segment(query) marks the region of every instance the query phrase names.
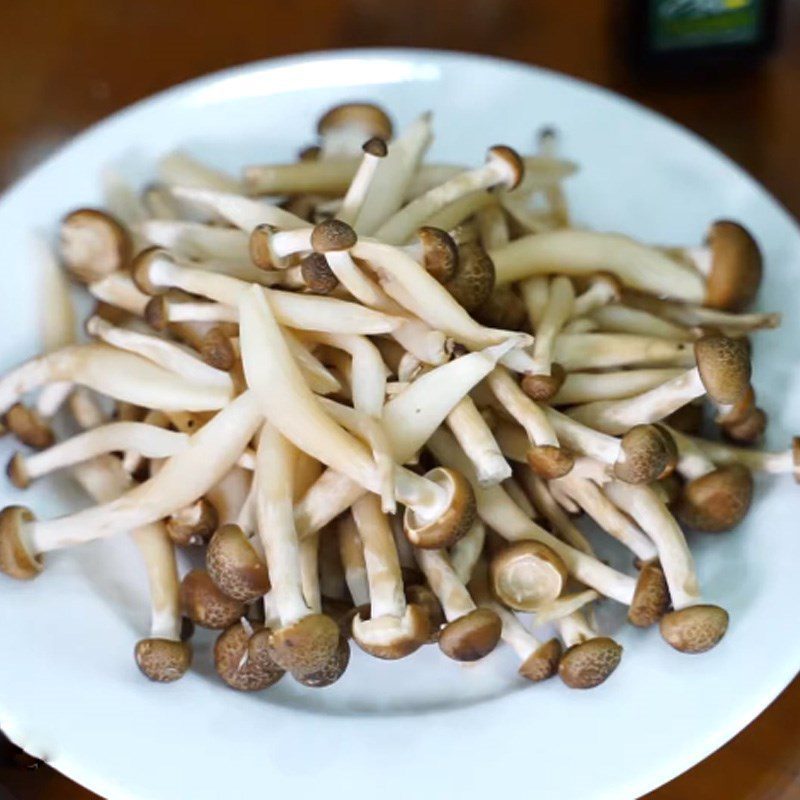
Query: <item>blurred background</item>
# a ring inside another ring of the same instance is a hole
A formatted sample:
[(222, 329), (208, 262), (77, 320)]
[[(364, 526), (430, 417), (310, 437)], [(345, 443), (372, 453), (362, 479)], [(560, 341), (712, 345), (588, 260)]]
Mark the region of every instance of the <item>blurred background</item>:
[[(356, 47), (416, 47), (461, 50), (514, 59), (562, 72), (612, 89), (674, 119), (706, 138), (762, 182), (796, 217), (800, 217), (800, 0), (353, 0), (233, 0), (229, 2), (175, 0), (0, 0), (0, 188), (6, 187), (81, 130), (118, 109), (181, 81), (243, 62), (314, 50)], [(647, 800), (798, 800), (800, 796), (800, 681), (796, 681), (774, 705), (734, 741), (700, 765), (653, 794)], [(0, 738), (0, 800), (94, 797)]]

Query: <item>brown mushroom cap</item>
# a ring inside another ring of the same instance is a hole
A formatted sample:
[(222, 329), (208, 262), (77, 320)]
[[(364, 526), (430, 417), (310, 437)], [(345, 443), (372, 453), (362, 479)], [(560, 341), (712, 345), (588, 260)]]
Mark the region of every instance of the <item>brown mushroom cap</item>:
[(166, 522), (167, 532), (174, 543), (180, 546), (199, 545), (208, 541), (218, 526), (218, 516), (216, 508), (205, 498), (201, 498), (199, 501), (183, 508), (169, 517)]
[(384, 110), (375, 104), (363, 102), (352, 102), (337, 105), (328, 110), (319, 120), (317, 124), (317, 134), (322, 135), (334, 130), (345, 128), (357, 128), (362, 129), (364, 133), (363, 138), (378, 137), (384, 140), (392, 139), (393, 129), (391, 120)]
[(530, 398), (538, 402), (547, 402), (553, 398), (563, 384), (566, 377), (566, 372), (560, 364), (553, 362), (551, 366), (549, 375), (529, 373), (524, 376), (521, 382), (521, 387)]
[(4, 421), (6, 428), (22, 443), (36, 449), (44, 449), (53, 445), (56, 440), (52, 431), (35, 409), (29, 408), (21, 403), (15, 403), (6, 413)]
[(317, 253), (310, 253), (302, 259), (300, 264), (302, 277), (309, 290), (317, 294), (330, 294), (339, 284), (338, 279), (330, 268), (324, 255)]
[(60, 231), (60, 253), (67, 270), (81, 282), (88, 283), (98, 280), (113, 272), (127, 267), (132, 253), (132, 242), (127, 230), (120, 222), (106, 212), (89, 208), (84, 208), (73, 211), (62, 219)]
[(517, 151), (510, 147), (505, 145), (494, 145), (489, 150), (487, 156), (487, 162), (493, 162), (501, 168), (503, 176), (500, 182), (507, 190), (512, 190), (518, 186), (524, 175), (524, 164)]
[(220, 527), (211, 538), (206, 555), (206, 567), (211, 578), (224, 593), (233, 598), (245, 602), (254, 600), (269, 591), (270, 583), (266, 565), (239, 526), (234, 524), (227, 524)]
[(422, 607), (412, 604), (407, 604), (403, 617), (385, 616), (372, 618), (360, 612), (353, 617), (352, 624), (352, 634), (355, 641), (364, 651), (377, 658), (389, 660), (402, 658), (411, 654), (428, 641), (430, 637), (430, 621), (426, 612)]
[(793, 476), (796, 482), (800, 483), (800, 437), (793, 437), (791, 446), (793, 462)]
[(663, 493), (667, 504), (670, 507), (678, 501), (683, 491), (683, 482), (676, 472), (674, 472), (658, 480), (657, 484)]
[(756, 399), (755, 392), (751, 384), (748, 384), (747, 388), (737, 401), (718, 410), (715, 420), (716, 423), (722, 426), (735, 425), (744, 421), (752, 414), (756, 407)]
[(609, 637), (595, 637), (569, 647), (564, 653), (559, 664), (558, 672), (563, 682), (572, 689), (586, 689), (593, 688), (603, 683), (615, 671), (621, 660), (623, 649), (619, 644)]
[(424, 476), (446, 490), (449, 498), (448, 505), (436, 520), (422, 520), (412, 507), (406, 507), (403, 522), (406, 536), (413, 545), (425, 549), (439, 549), (450, 546), (464, 536), (473, 524), (477, 514), (476, 501), (472, 486), (461, 473), (448, 468), (436, 467)]
[(726, 438), (736, 443), (745, 445), (754, 444), (760, 440), (766, 430), (768, 419), (766, 412), (762, 409), (756, 406), (749, 415), (735, 423), (726, 424), (722, 425), (722, 431)]
[(563, 649), (560, 641), (555, 637), (540, 646), (523, 662), (518, 671), (521, 676), (533, 682), (539, 682), (554, 676), (557, 672)]
[(25, 543), (25, 538), (22, 526), (35, 520), (35, 516), (28, 508), (21, 506), (9, 506), (0, 511), (0, 571), (15, 579), (26, 580), (36, 577), (43, 570), (43, 563), (41, 558), (31, 553)]
[(133, 280), (139, 290), (148, 295), (153, 296), (163, 295), (170, 291), (170, 287), (156, 284), (151, 281), (150, 272), (152, 264), (161, 259), (173, 261), (171, 254), (165, 248), (154, 246), (145, 249), (138, 253), (132, 260), (130, 269)]
[(496, 288), (480, 308), (476, 309), (473, 315), (479, 322), (486, 326), (508, 330), (521, 330), (527, 317), (526, 309), (523, 302), (510, 287), (505, 285)]
[(191, 621), (199, 626), (211, 629), (226, 629), (245, 614), (245, 605), (241, 601), (233, 599), (222, 592), (212, 580), (205, 570), (195, 569), (186, 574), (181, 582), (180, 593), (181, 604), (184, 612)]
[(500, 618), (494, 611), (484, 608), (479, 608), (446, 625), (440, 632), (438, 643), (443, 653), (456, 661), (471, 662), (479, 660), (494, 650), (500, 640), (502, 625)]
[(494, 290), (495, 280), (495, 269), (494, 264), (487, 252), (479, 242), (469, 242), (458, 247), (457, 268), (454, 275), (444, 283), (446, 289), (468, 313), (472, 314), (486, 303)]
[(758, 291), (763, 271), (762, 256), (758, 245), (750, 233), (741, 224), (727, 220), (721, 220), (713, 223), (707, 237), (707, 246), (711, 247), (712, 261), (711, 271), (707, 278), (705, 306), (734, 311), (745, 308), (753, 299)]
[(669, 608), (670, 596), (663, 571), (659, 564), (652, 562), (642, 565), (637, 581), (633, 599), (628, 611), (628, 619), (634, 626), (642, 628), (651, 626), (660, 620)]
[(704, 419), (704, 411), (702, 402), (693, 402), (679, 408), (663, 420), (669, 426), (680, 432), (690, 435), (700, 435), (702, 431)]
[(744, 339), (734, 339), (716, 334), (712, 334), (698, 339), (693, 346), (700, 376), (708, 395), (719, 404), (735, 404), (745, 393), (750, 385), (751, 371), (749, 349)]
[(168, 313), (168, 301), (166, 295), (159, 295), (151, 298), (146, 305), (143, 314), (145, 320), (151, 327), (157, 331), (164, 331), (169, 324)]
[(385, 139), (378, 136), (373, 136), (366, 141), (362, 146), (362, 151), (366, 154), (378, 158), (382, 158), (386, 157), (388, 150), (387, 144)]
[(660, 632), (665, 641), (680, 652), (695, 654), (706, 652), (716, 646), (726, 633), (729, 621), (729, 614), (723, 609), (714, 605), (695, 605), (666, 614), (660, 621)]
[(337, 653), (341, 636), (337, 622), (323, 614), (311, 614), (296, 622), (273, 631), (270, 641), (270, 652), (275, 662), (284, 669), (291, 672), (297, 678), (312, 674), (324, 669)]
[(272, 660), (269, 650), (270, 631), (258, 623), (250, 623), (253, 635), (239, 622), (227, 628), (217, 639), (214, 648), (214, 658), (216, 671), (227, 685), (240, 691), (258, 691), (267, 688), (275, 683), (284, 675), (284, 671)]
[(721, 467), (686, 484), (676, 508), (677, 516), (688, 526), (701, 531), (714, 532), (727, 531), (739, 523), (748, 511), (752, 500), (754, 484), (750, 470), (739, 464), (732, 464)]
[(574, 455), (569, 451), (563, 448), (551, 445), (534, 445), (528, 449), (526, 454), (527, 462), (532, 471), (542, 479), (549, 480), (560, 478), (569, 473), (574, 465)]
[(436, 227), (424, 226), (416, 232), (422, 246), (425, 269), (440, 283), (445, 284), (454, 277), (459, 267), (459, 250), (453, 238), (445, 231)]
[(164, 683), (174, 682), (182, 677), (190, 668), (192, 661), (192, 648), (187, 642), (158, 638), (148, 638), (137, 642), (134, 653), (137, 666), (144, 675), (152, 681)]
[(6, 468), (6, 472), (9, 479), (14, 486), (19, 489), (26, 489), (30, 484), (30, 477), (27, 469), (25, 455), (20, 452), (16, 452), (9, 461)]
[(321, 152), (321, 147), (318, 145), (309, 145), (304, 147), (298, 152), (297, 157), (299, 162), (316, 161), (319, 159)]
[(491, 558), (489, 571), (491, 585), (494, 593), (504, 604), (513, 609), (526, 612), (534, 611), (556, 599), (562, 592), (568, 580), (568, 570), (561, 557), (545, 544), (532, 540), (525, 540), (510, 544), (497, 550)]
[(352, 622), (354, 617), (360, 613), (366, 617), (369, 613), (369, 604), (367, 604), (357, 607), (350, 602), (326, 597), (323, 597), (321, 602), (322, 608), (322, 613), (330, 617), (336, 622), (339, 627), (341, 635), (348, 639), (352, 634)]
[(624, 458), (620, 457), (614, 465), (614, 473), (617, 478), (628, 483), (650, 483), (670, 473), (676, 463), (677, 453), (674, 441), (662, 427), (650, 424), (643, 424), (632, 427), (621, 440), (621, 448)]
[(319, 669), (312, 672), (300, 674), (293, 674), (294, 678), (303, 685), (310, 688), (324, 688), (338, 681), (344, 673), (349, 663), (350, 655), (350, 649), (348, 639), (340, 635), (337, 648), (332, 658)]
[(230, 371), (236, 362), (237, 355), (229, 337), (221, 326), (214, 326), (206, 332), (201, 341), (199, 350), (201, 357), (206, 364), (222, 371)]
[(314, 228), (311, 235), (311, 244), (314, 252), (321, 253), (342, 251), (351, 249), (357, 242), (357, 235), (350, 225), (340, 220), (334, 218), (318, 223)]
[(427, 615), (429, 632), (427, 643), (432, 645), (438, 641), (440, 629), (445, 624), (446, 620), (438, 598), (428, 586), (423, 584), (406, 585), (405, 592), (407, 602), (423, 609)]
[(264, 270), (271, 270), (276, 268), (282, 260), (277, 258), (273, 251), (271, 243), (271, 238), (276, 229), (274, 226), (267, 224), (262, 224), (255, 227), (251, 232), (249, 239), (249, 252), (252, 263), (257, 267)]

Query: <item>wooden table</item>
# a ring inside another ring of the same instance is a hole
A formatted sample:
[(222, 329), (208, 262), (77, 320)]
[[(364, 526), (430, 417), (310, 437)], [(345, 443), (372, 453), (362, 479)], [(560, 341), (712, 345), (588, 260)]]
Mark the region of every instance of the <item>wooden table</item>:
[[(180, 81), (246, 61), (311, 50), (366, 46), (436, 47), (485, 53), (537, 64), (607, 86), (673, 118), (697, 132), (745, 167), (796, 215), (800, 215), (800, 2), (787, 0), (780, 50), (758, 69), (732, 78), (706, 76), (702, 81), (648, 80), (634, 73), (621, 54), (614, 11), (619, 4), (608, 0), (239, 0), (222, 4), (189, 0), (37, 0), (4, 0), (0, 7), (0, 186), (8, 184), (77, 132), (119, 108)], [(650, 796), (647, 800), (795, 800), (800, 797), (800, 681), (796, 681), (768, 711), (720, 752)], [(7, 744), (0, 748), (0, 799), (5, 786), (14, 798), (88, 798), (93, 796), (44, 766), (30, 772), (19, 766), (19, 755)]]

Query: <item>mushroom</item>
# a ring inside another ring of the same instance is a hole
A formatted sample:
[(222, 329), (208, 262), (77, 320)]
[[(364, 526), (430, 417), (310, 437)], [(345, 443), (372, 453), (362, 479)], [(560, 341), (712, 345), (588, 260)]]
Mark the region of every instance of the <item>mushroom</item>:
[[(249, 237), (241, 230), (193, 222), (169, 220), (148, 220), (133, 229), (138, 233), (151, 245), (166, 249), (182, 258), (204, 260), (232, 260), (249, 263), (250, 259)], [(193, 194), (197, 194), (200, 190), (192, 190)], [(173, 190), (176, 195), (179, 190)], [(187, 189), (180, 192), (185, 194)]]
[(339, 219), (352, 225), (358, 217), (367, 195), (368, 190), (381, 159), (385, 158), (388, 152), (385, 140), (374, 135), (362, 145), (363, 157), (358, 169), (343, 199), (338, 214)]
[(474, 316), (481, 324), (490, 327), (512, 330), (517, 330), (523, 327), (526, 314), (525, 307), (522, 301), (509, 286), (496, 287), (486, 302), (474, 312)]
[(612, 274), (600, 272), (589, 277), (587, 288), (580, 294), (575, 297), (570, 315), (571, 319), (583, 317), (620, 299), (622, 287), (618, 279)]
[[(4, 432), (8, 431), (22, 443), (36, 449), (50, 448), (55, 440), (53, 432), (48, 424), (39, 412), (35, 409), (29, 408), (20, 402), (16, 402), (8, 408), (3, 418)], [(2, 390), (2, 380), (0, 380), (0, 393)]]
[(494, 267), (484, 247), (479, 242), (469, 242), (458, 246), (457, 265), (451, 278), (443, 282), (444, 286), (468, 314), (472, 315), (486, 303), (491, 295), (494, 288)]
[(692, 331), (684, 327), (663, 319), (646, 311), (632, 308), (616, 303), (612, 303), (596, 309), (588, 315), (598, 331), (624, 333), (669, 339), (679, 341), (691, 341), (696, 338)]
[(501, 637), (502, 621), (493, 610), (478, 607), (454, 571), (446, 554), (440, 550), (419, 550), (415, 551), (419, 566), (440, 603), (447, 623), (439, 633), (438, 644), (443, 653), (456, 661), (469, 662), (479, 660), (494, 650)]
[(227, 685), (240, 691), (260, 691), (273, 685), (285, 674), (284, 670), (275, 662), (270, 651), (270, 631), (259, 623), (251, 623), (243, 616), (240, 621), (227, 628), (217, 639), (214, 646), (214, 661), (216, 671)]
[[(114, 272), (98, 280), (88, 284), (87, 289), (92, 296), (99, 301), (95, 314), (101, 315), (102, 310), (108, 311), (112, 307), (119, 315), (120, 311), (139, 316), (143, 316), (149, 297), (138, 289), (129, 273), (125, 272)], [(108, 320), (116, 322), (121, 320)]]
[(321, 142), (319, 158), (323, 161), (334, 158), (351, 156), (358, 152), (363, 142), (372, 137), (379, 137), (384, 140), (391, 139), (393, 131), (391, 120), (383, 109), (374, 104), (361, 102), (349, 102), (332, 107), (318, 120), (317, 129)]
[(719, 606), (702, 604), (693, 559), (680, 527), (653, 490), (646, 486), (635, 486), (614, 480), (605, 487), (605, 492), (616, 505), (626, 510), (655, 543), (674, 609), (661, 619), (660, 627), (662, 635), (669, 644), (681, 652), (698, 653), (713, 648), (724, 637), (728, 624), (728, 613)]
[(205, 188), (221, 191), (234, 192), (239, 190), (239, 182), (226, 173), (211, 167), (182, 151), (178, 150), (169, 153), (159, 159), (157, 167), (158, 175), (164, 183), (190, 187)]
[(352, 506), (352, 513), (362, 544), (369, 590), (370, 606), (368, 617), (359, 611), (353, 619), (352, 627), (353, 637), (360, 647), (373, 656), (385, 659), (402, 658), (412, 653), (428, 640), (430, 634), (428, 617), (424, 609), (414, 604), (407, 604), (404, 595), (400, 564), (390, 525), (380, 506), (380, 500), (375, 495), (365, 494)]
[(562, 594), (568, 579), (568, 571), (563, 561), (550, 547), (537, 541), (527, 540), (508, 544), (494, 554), (490, 562), (490, 579), (494, 594), (507, 606), (518, 611), (530, 612), (538, 610), (550, 604)]
[(69, 214), (61, 221), (59, 250), (63, 262), (72, 276), (83, 283), (92, 283), (116, 271), (126, 268), (131, 257), (132, 245), (130, 236), (126, 228), (117, 220), (106, 212), (90, 208), (81, 208)]
[(241, 526), (237, 524), (226, 524), (217, 529), (211, 538), (206, 554), (206, 568), (210, 577), (222, 592), (231, 598), (244, 602), (251, 602), (267, 593), (270, 588), (270, 582), (265, 563), (248, 538)]
[(553, 358), (567, 373), (587, 369), (604, 369), (624, 367), (663, 366), (694, 366), (694, 355), (691, 345), (687, 342), (630, 334), (606, 333), (561, 333), (555, 340)]
[(566, 375), (564, 382), (556, 394), (550, 401), (551, 406), (572, 405), (597, 401), (625, 399), (653, 389), (685, 373), (679, 368), (646, 368), (603, 372), (571, 372)]
[[(449, 231), (454, 231), (463, 226), (479, 212), (495, 203), (493, 195), (489, 191), (481, 190), (469, 193), (442, 208), (427, 219), (426, 224)], [(474, 230), (474, 240), (478, 238), (477, 230)], [(467, 243), (462, 238), (459, 243)]]
[(363, 544), (351, 512), (347, 512), (339, 517), (336, 523), (336, 530), (338, 541), (340, 558), (343, 565), (345, 580), (355, 608), (368, 607), (370, 598)]
[(467, 585), (472, 578), (474, 571), (483, 551), (486, 535), (486, 527), (480, 519), (476, 519), (468, 532), (457, 542), (453, 545), (449, 552), (451, 566), (461, 582)]
[(598, 636), (588, 623), (581, 612), (575, 613), (556, 622), (557, 628), (566, 648), (559, 663), (558, 672), (563, 682), (571, 688), (580, 689), (593, 688), (605, 682), (616, 669), (622, 657), (622, 647), (611, 638)]
[(496, 202), (476, 212), (476, 218), (479, 234), (479, 241), (487, 251), (507, 244), (510, 239), (510, 233), (508, 224), (503, 207)]
[(205, 570), (195, 569), (187, 573), (181, 582), (180, 593), (181, 606), (184, 612), (193, 623), (205, 628), (220, 630), (228, 628), (245, 614), (245, 603), (230, 597), (221, 591)]
[(724, 466), (739, 464), (752, 471), (770, 474), (792, 474), (796, 481), (800, 482), (800, 437), (793, 438), (791, 447), (783, 451), (771, 452), (735, 447), (724, 443), (690, 437), (681, 437), (675, 436), (676, 440), (681, 448), (686, 438), (709, 459), (717, 464)]

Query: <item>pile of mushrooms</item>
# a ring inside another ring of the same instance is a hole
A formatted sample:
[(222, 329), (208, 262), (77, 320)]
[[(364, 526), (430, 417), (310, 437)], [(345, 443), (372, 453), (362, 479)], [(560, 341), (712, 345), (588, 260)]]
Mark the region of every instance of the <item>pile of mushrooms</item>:
[[(598, 602), (621, 603), (634, 627), (657, 627), (666, 643), (686, 654), (715, 648), (728, 629), (728, 613), (702, 590), (681, 523), (697, 531), (726, 532), (739, 523), (752, 503), (754, 473), (800, 473), (800, 442), (777, 454), (753, 450), (767, 423), (751, 382), (749, 335), (779, 325), (778, 315), (747, 312), (763, 274), (759, 247), (741, 223), (714, 221), (703, 244), (664, 248), (572, 223), (563, 184), (577, 167), (559, 156), (556, 132), (546, 129), (527, 154), (499, 144), (473, 169), (424, 161), (433, 137), (431, 115), (421, 116), (396, 135), (385, 111), (365, 102), (331, 108), (317, 123), (318, 140), (293, 163), (248, 165), (237, 179), (179, 152), (161, 159), (156, 180), (140, 192), (113, 180), (105, 208), (79, 208), (61, 220), (57, 256), (43, 257), (47, 310), (43, 352), (0, 377), (0, 408), (6, 433), (22, 445), (8, 462), (8, 477), (20, 491), (55, 471), (68, 470), (97, 505), (52, 520), (20, 504), (0, 512), (0, 571), (21, 581), (39, 576), (50, 552), (131, 533), (149, 575), (152, 625), (133, 648), (139, 669), (152, 681), (174, 682), (192, 667), (192, 626), (219, 631), (213, 655), (220, 679), (241, 692), (265, 689), (286, 676), (312, 688), (330, 685), (344, 675), (353, 645), (376, 659), (401, 659), (430, 644), (455, 661), (476, 661), (504, 642), (518, 655), (520, 677), (534, 683), (558, 675), (569, 688), (591, 688), (604, 682), (620, 663), (622, 649), (593, 613)], [(80, 284), (96, 303), (80, 337), (75, 330), (69, 283)], [(631, 568), (621, 572), (596, 556), (595, 545), (610, 536)], [(187, 549), (203, 553), (206, 567), (183, 570)]]

